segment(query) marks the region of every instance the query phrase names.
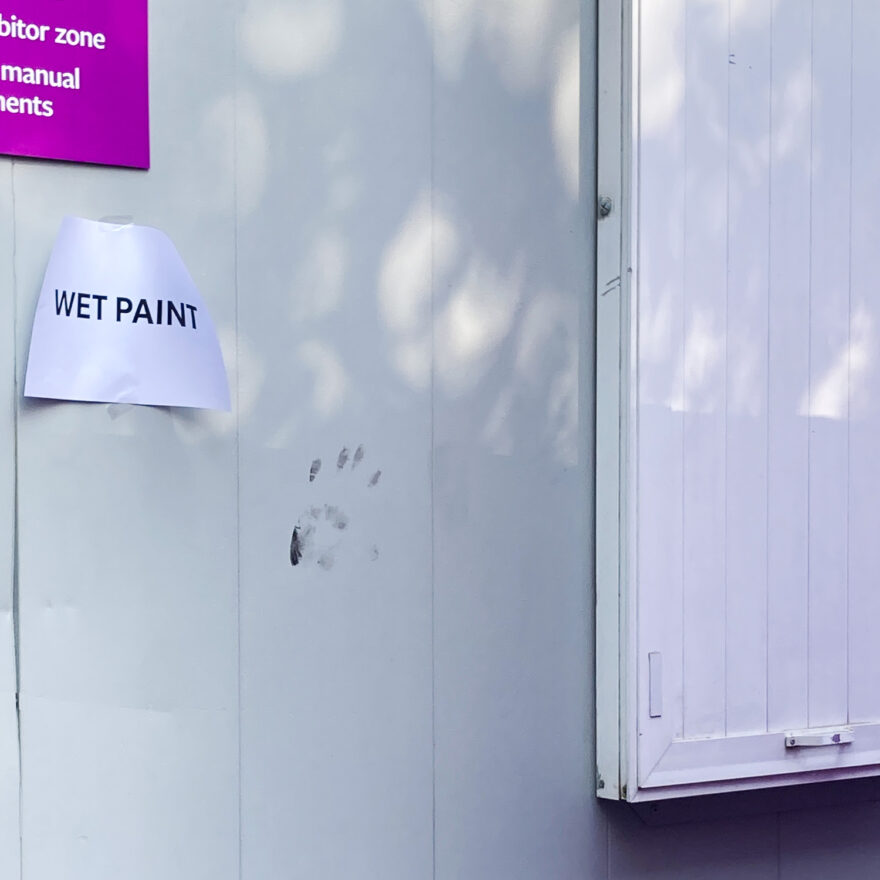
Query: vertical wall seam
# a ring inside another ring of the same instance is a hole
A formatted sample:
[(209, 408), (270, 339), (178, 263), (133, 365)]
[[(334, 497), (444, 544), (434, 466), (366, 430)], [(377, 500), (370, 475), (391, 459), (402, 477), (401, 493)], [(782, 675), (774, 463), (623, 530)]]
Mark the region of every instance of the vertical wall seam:
[(807, 524), (807, 581), (806, 585), (807, 601), (806, 639), (807, 649), (806, 663), (807, 675), (807, 727), (811, 722), (811, 656), (812, 614), (811, 601), (812, 555), (810, 551), (812, 528), (812, 480), (811, 475), (812, 453), (812, 429), (813, 380), (812, 373), (813, 359), (812, 355), (813, 327), (812, 317), (814, 260), (813, 249), (813, 204), (814, 186), (815, 82), (814, 78), (815, 0), (811, 0), (810, 13), (810, 124), (809, 237), (808, 251), (809, 257), (808, 304), (809, 322), (808, 326), (807, 393)]
[[(585, 667), (588, 671), (588, 683), (583, 692), (586, 707), (583, 740), (585, 749), (583, 767), (588, 786), (587, 795), (595, 803), (600, 769), (597, 720), (598, 702), (598, 554), (597, 523), (599, 503), (595, 468), (598, 440), (599, 362), (598, 339), (599, 244), (597, 211), (600, 194), (600, 124), (604, 102), (600, 79), (605, 61), (600, 48), (604, 26), (598, 3), (584, 2), (579, 9), (578, 34), (578, 212), (582, 224), (579, 242), (583, 247), (584, 295), (578, 322), (580, 336), (578, 348), (578, 443), (588, 464), (583, 481), (588, 551), (583, 589), (583, 609), (585, 649)], [(623, 4), (619, 2), (613, 7), (620, 30), (620, 42), (608, 47), (616, 56), (619, 85), (616, 118), (622, 159), (625, 119), (623, 98), (627, 55), (624, 49), (626, 21)], [(604, 810), (595, 808), (592, 819), (599, 824), (596, 839), (603, 847), (596, 858), (603, 880), (608, 880), (609, 825)], [(623, 269), (623, 226), (621, 222), (617, 236), (620, 291), (625, 289)], [(624, 165), (621, 161), (615, 185), (621, 212), (625, 206)], [(617, 784), (619, 792), (620, 758), (618, 753)], [(620, 509), (618, 505), (618, 536), (620, 532)], [(618, 484), (618, 503), (621, 490)]]
[(724, 496), (723, 559), (724, 572), (723, 583), (724, 604), (723, 667), (724, 734), (729, 734), (729, 672), (730, 668), (729, 653), (729, 619), (730, 615), (729, 580), (729, 512), (730, 508), (728, 490), (730, 483), (729, 429), (730, 423), (730, 310), (731, 239), (730, 228), (731, 204), (731, 160), (730, 139), (731, 117), (731, 58), (733, 54), (731, 0), (727, 2), (727, 30), (726, 115), (725, 147), (726, 181), (725, 209), (726, 223), (725, 258), (725, 332), (724, 355)]
[(851, 603), (850, 599), (851, 583), (851, 518), (852, 448), (851, 438), (852, 412), (852, 354), (853, 320), (852, 308), (853, 298), (852, 284), (853, 272), (853, 170), (854, 150), (853, 146), (854, 128), (854, 2), (850, 0), (850, 77), (849, 81), (850, 95), (849, 141), (848, 244), (848, 325), (847, 354), (847, 428), (846, 531), (845, 553), (846, 557), (846, 594), (845, 598), (846, 640), (845, 668), (846, 672), (846, 718), (848, 723), (851, 718), (851, 679), (850, 675), (851, 657)]
[(773, 243), (773, 171), (774, 115), (773, 111), (774, 91), (774, 46), (775, 10), (772, 3), (770, 7), (768, 125), (767, 158), (768, 178), (767, 253), (767, 317), (766, 360), (767, 369), (765, 390), (766, 399), (765, 494), (765, 629), (765, 729), (769, 734), (771, 717), (770, 694), (771, 675), (770, 671), (771, 607), (770, 547), (771, 471), (771, 424), (772, 366), (772, 312), (771, 305), (773, 294), (772, 282), (774, 262)]
[(23, 879), (23, 772), (22, 749), (20, 620), (19, 581), (19, 476), (18, 453), (19, 400), (17, 318), (17, 293), (18, 287), (17, 264), (17, 223), (15, 177), (16, 161), (12, 159), (10, 169), (10, 182), (12, 213), (12, 309), (13, 313), (12, 330), (13, 393), (12, 407), (13, 459), (12, 463), (13, 501), (12, 606), (15, 685), (15, 712), (16, 716), (19, 789), (18, 796), (19, 830), (19, 877)]
[[(626, 262), (629, 273), (626, 331), (627, 335), (626, 417), (632, 424), (628, 426), (625, 451), (627, 458), (626, 529), (634, 522), (633, 534), (626, 533), (626, 541), (634, 540), (631, 560), (628, 543), (625, 557), (627, 594), (624, 604), (626, 640), (633, 634), (636, 642), (640, 631), (639, 602), (633, 600), (629, 587), (640, 583), (640, 559), (638, 551), (638, 525), (641, 521), (640, 463), (637, 451), (641, 449), (641, 402), (639, 358), (642, 328), (639, 320), (642, 244), (642, 90), (643, 77), (642, 60), (643, 30), (642, 1), (638, 0), (634, 13), (638, 19), (632, 23), (632, 33), (637, 40), (636, 57), (629, 62), (634, 65), (635, 82), (627, 82), (629, 98), (634, 104), (630, 111), (634, 117), (626, 121), (630, 137), (627, 177), (634, 229), (628, 228)], [(632, 767), (627, 753), (626, 775), (629, 779), (631, 769), (637, 779), (638, 765), (637, 730), (637, 688), (634, 700), (630, 700), (629, 684), (624, 698), (626, 705), (622, 713), (626, 726), (626, 751), (635, 753)], [(624, 653), (624, 677), (627, 681), (637, 668), (629, 669), (631, 645), (627, 642)], [(636, 705), (635, 718), (629, 719), (627, 712)], [(684, 720), (684, 689), (681, 714)], [(630, 54), (634, 50), (630, 42)], [(685, 41), (687, 34), (685, 18)]]
[(429, 517), (431, 533), (430, 551), (431, 617), (431, 728), (432, 808), (431, 814), (432, 830), (432, 878), (437, 878), (437, 804), (436, 787), (437, 783), (436, 760), (436, 596), (436, 541), (435, 518), (436, 432), (435, 428), (436, 408), (436, 274), (435, 251), (435, 176), (436, 112), (436, 31), (435, 2), (430, 0), (430, 84), (429, 159), (431, 227), (430, 266), (431, 332), (430, 403), (430, 512)]
[(239, 880), (244, 876), (243, 861), (243, 819), (242, 798), (243, 782), (242, 759), (242, 691), (241, 558), (241, 471), (240, 338), (239, 209), (239, 96), (240, 62), (239, 50), (240, 4), (236, 2), (233, 7), (235, 15), (233, 30), (232, 171), (233, 231), (234, 337), (234, 364), (235, 448), (236, 496), (235, 507), (236, 529), (236, 625), (237, 681), (237, 760), (238, 867)]
[[(680, 391), (683, 409), (687, 391), (686, 372), (688, 363), (687, 350), (687, 313), (688, 247), (687, 243), (689, 226), (688, 197), (689, 156), (688, 117), (689, 87), (689, 26), (688, 5), (685, 1), (682, 47), (683, 53), (684, 82), (682, 92), (682, 161), (684, 172), (681, 190), (682, 224), (681, 279), (681, 308), (680, 325), (682, 345), (682, 374)], [(681, 547), (680, 559), (681, 573), (681, 605), (680, 610), (682, 638), (681, 643), (681, 730), (684, 735), (687, 716), (685, 683), (688, 679), (686, 671), (687, 641), (687, 588), (690, 580), (687, 576), (686, 560), (688, 508), (685, 486), (686, 450), (688, 426), (682, 412), (681, 452), (682, 471), (681, 490), (681, 515), (680, 519)]]

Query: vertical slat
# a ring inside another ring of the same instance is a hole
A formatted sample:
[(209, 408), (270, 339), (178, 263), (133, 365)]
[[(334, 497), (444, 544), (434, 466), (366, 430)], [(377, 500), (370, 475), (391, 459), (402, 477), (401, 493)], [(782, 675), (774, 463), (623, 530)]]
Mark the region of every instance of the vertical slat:
[(880, 591), (877, 587), (877, 574), (880, 569), (880, 541), (878, 537), (878, 500), (880, 496), (880, 463), (878, 459), (878, 439), (880, 435), (880, 372), (878, 336), (880, 329), (880, 293), (876, 284), (880, 269), (880, 200), (880, 164), (877, 157), (877, 145), (880, 141), (880, 116), (877, 112), (877, 97), (880, 92), (880, 60), (876, 51), (880, 41), (880, 8), (874, 0), (853, 0), (853, 154), (852, 233), (852, 297), (849, 364), (850, 382), (849, 631), (849, 719), (856, 722), (880, 719), (880, 690), (877, 686), (877, 671), (880, 667), (880, 640), (877, 636), (877, 622), (880, 618)]
[[(681, 665), (682, 379), (682, 284), (684, 249), (684, 126), (685, 0), (641, 3), (639, 103), (640, 139), (638, 160), (640, 169), (638, 255), (640, 278), (638, 297), (638, 552), (639, 778), (645, 778), (674, 735), (681, 733)], [(648, 654), (654, 650), (663, 653), (668, 674), (664, 717), (651, 719), (648, 713)]]
[[(233, 880), (239, 875), (236, 448), (234, 415), (158, 408), (18, 401), (18, 563), (20, 610), (23, 863), (26, 877), (211, 878)], [(180, 251), (225, 339), (235, 338), (233, 153), (227, 96), (234, 92), (235, 7), (231, 0), (195, 0), (184, 5), (151, 4), (153, 166), (149, 173), (24, 161), (16, 163), (16, 320), (18, 367), (23, 372), (36, 299), (56, 231), (66, 213), (96, 219), (109, 214), (132, 214), (136, 222), (164, 228)], [(227, 367), (235, 374), (234, 344), (227, 349)]]
[(851, 121), (851, 3), (838, 0), (814, 0), (813, 70), (812, 179), (810, 377), (809, 400), (810, 427), (809, 500), (810, 520), (809, 723), (814, 727), (847, 719), (847, 454), (849, 347), (849, 229)]
[(773, 730), (807, 725), (808, 541), (808, 421), (805, 415), (805, 394), (809, 381), (810, 198), (811, 90), (811, 7), (800, 0), (782, 0), (772, 11), (772, 119), (771, 126), (769, 339), (768, 388), (768, 549), (767, 572), (768, 596), (768, 665), (767, 669), (768, 729)]
[(772, 3), (753, 8), (739, 7), (731, 20), (730, 56), (728, 253), (726, 522), (726, 730), (729, 735), (766, 730), (767, 656), (767, 413), (769, 210), (770, 22)]
[(688, 2), (687, 55), (685, 291), (684, 424), (684, 732), (687, 737), (724, 734), (725, 721), (724, 689), (725, 673), (725, 485), (727, 257), (728, 67), (728, 4), (692, 2)]
[(0, 341), (0, 477), (0, 530), (4, 538), (0, 547), (0, 877), (18, 877), (20, 871), (19, 742), (15, 704), (17, 682), (13, 609), (15, 521), (15, 351), (14, 228), (13, 162), (7, 159), (0, 159), (0, 325), (3, 329)]
[[(431, 27), (406, 1), (290, 3), (239, 2), (237, 279), (239, 292), (241, 552), (242, 869), (245, 877), (424, 877), (432, 874), (432, 635), (431, 400), (428, 383), (431, 353), (432, 134)], [(287, 551), (296, 525), (303, 536), (304, 558), (292, 568)], [(454, 253), (458, 230), (441, 222), (438, 240)], [(332, 525), (328, 507), (348, 518), (344, 530)]]
[[(548, 172), (555, 160), (545, 123), (552, 86), (542, 80), (525, 93), (510, 83), (525, 70), (505, 52), (502, 30), (482, 40), (478, 26), (457, 78), (450, 80), (437, 65), (432, 166), (435, 191), (433, 466), (436, 817), (436, 879), (499, 877), (511, 880), (600, 876), (595, 837), (586, 830), (595, 809), (585, 774), (576, 768), (594, 751), (585, 742), (587, 688), (581, 664), (592, 558), (587, 537), (591, 455), (566, 458), (558, 416), (546, 407), (556, 381), (576, 366), (592, 323), (589, 290), (595, 282), (584, 258), (592, 243), (583, 238), (593, 211), (594, 88), (591, 26), (585, 27), (583, 103), (579, 110), (576, 93), (557, 86), (557, 114), (581, 128), (584, 174), (581, 196), (565, 188), (564, 179)], [(519, 34), (543, 32), (538, 43), (567, 61), (577, 51), (578, 8), (593, 16), (591, 4), (555, 0), (548, 4), (507, 4), (502, 18)], [(419, 593), (416, 571), (407, 582), (370, 591), (382, 608), (398, 603), (396, 617), (418, 641), (420, 629), (398, 610)], [(404, 526), (418, 517), (419, 473), (400, 472)], [(585, 451), (592, 408), (586, 394), (576, 407)], [(563, 529), (550, 517), (535, 514), (535, 506), (572, 512)], [(435, 3), (437, 44), (452, 4)], [(393, 726), (412, 742), (415, 728), (403, 711)], [(371, 873), (378, 877), (431, 877), (415, 869)], [(391, 56), (387, 66), (390, 83), (400, 80), (400, 60)], [(393, 663), (416, 672), (413, 659), (398, 649)], [(373, 200), (364, 197), (363, 222), (373, 227)], [(457, 232), (458, 254), (448, 248), (450, 227)], [(470, 5), (478, 22), (491, 4)], [(356, 863), (345, 876), (371, 876)], [(374, 17), (373, 5), (346, 4)], [(386, 792), (386, 782), (379, 778), (370, 796)], [(416, 775), (406, 766), (416, 793), (422, 794)], [(404, 398), (408, 419), (419, 410)], [(389, 139), (377, 128), (377, 147)], [(412, 429), (405, 445), (417, 446)]]

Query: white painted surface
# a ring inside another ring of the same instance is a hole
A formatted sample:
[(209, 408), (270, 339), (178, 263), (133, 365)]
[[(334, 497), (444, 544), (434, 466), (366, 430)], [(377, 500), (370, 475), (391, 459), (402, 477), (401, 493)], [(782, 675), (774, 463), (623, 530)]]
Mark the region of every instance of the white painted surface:
[[(859, 2), (853, 6), (854, 23), (852, 56), (853, 72), (853, 180), (859, 182), (852, 189), (852, 238), (850, 328), (851, 344), (850, 370), (855, 364), (857, 381), (850, 389), (849, 468), (859, 478), (850, 482), (849, 537), (849, 590), (851, 609), (848, 621), (849, 666), (859, 663), (875, 670), (880, 662), (880, 642), (870, 622), (880, 614), (880, 592), (876, 588), (876, 573), (880, 568), (880, 543), (876, 539), (874, 520), (880, 489), (880, 467), (877, 460), (877, 438), (880, 427), (880, 400), (864, 392), (880, 383), (880, 366), (875, 335), (880, 324), (880, 304), (876, 300), (877, 237), (880, 232), (880, 217), (876, 209), (880, 172), (874, 145), (880, 133), (880, 120), (872, 110), (880, 83), (880, 64), (870, 42), (880, 35), (880, 19), (872, 13), (872, 5)], [(849, 717), (856, 722), (880, 716), (880, 694), (870, 675), (851, 679), (849, 693)]]
[[(873, 877), (880, 861), (873, 806), (647, 829), (626, 808), (602, 808), (593, 797), (591, 472), (593, 131), (591, 87), (585, 89), (582, 185), (578, 192), (576, 32), (581, 29), (586, 83), (592, 83), (595, 9), (565, 0), (434, 4), (434, 22), (410, 0), (174, 4), (152, 3), (154, 169), (149, 175), (0, 160), (0, 308), (14, 303), (20, 353), (58, 219), (66, 212), (95, 217), (130, 213), (171, 233), (212, 307), (238, 387), (236, 418), (100, 407), (28, 406), (19, 412), (20, 558), (25, 815), (19, 830), (14, 760), (3, 792), (1, 877), (16, 877), (18, 830), (24, 838), (23, 880), (362, 878), (572, 879)], [(345, 506), (352, 528), (331, 572), (287, 562), (291, 528), (307, 509), (329, 503)], [(339, 450), (367, 450), (358, 470), (335, 471)], [(310, 485), (309, 468), (319, 456), (323, 471)]]
[[(18, 425), (19, 571), (22, 715), (23, 854), (24, 877), (232, 878), (239, 874), (237, 446), (235, 416), (157, 409), (20, 401)], [(181, 14), (171, 5), (152, 5), (154, 165), (149, 174), (26, 162), (14, 163), (16, 317), (20, 378), (42, 275), (60, 219), (67, 214), (95, 218), (129, 214), (136, 222), (163, 228), (176, 244), (207, 298), (217, 327), (233, 341), (236, 312), (233, 144), (216, 109), (235, 88), (235, 9), (231, 3), (200, 3)], [(229, 371), (236, 373), (236, 347), (226, 349)]]
[(774, 120), (770, 140), (770, 155), (787, 159), (773, 162), (770, 168), (769, 283), (774, 295), (769, 302), (768, 400), (767, 513), (768, 530), (767, 583), (774, 586), (768, 593), (767, 616), (768, 649), (777, 660), (767, 668), (768, 726), (773, 729), (808, 725), (808, 625), (809, 559), (808, 551), (810, 434), (808, 422), (791, 402), (802, 399), (810, 364), (809, 311), (811, 211), (809, 145), (811, 140), (810, 71), (812, 23), (797, 3), (785, 2), (775, 8), (771, 44), (774, 76), (771, 85), (771, 106)]
[[(877, 33), (880, 15), (874, 7), (819, 0), (808, 10), (790, 3), (665, 2), (638, 4), (633, 36), (636, 195), (630, 217), (636, 239), (637, 280), (631, 290), (638, 347), (631, 361), (638, 381), (637, 417), (627, 430), (637, 450), (627, 478), (635, 488), (629, 585), (637, 608), (624, 625), (635, 637), (626, 654), (623, 673), (635, 666), (637, 687), (627, 732), (637, 758), (638, 792), (628, 791), (629, 800), (731, 790), (802, 779), (808, 781), (874, 772), (873, 736), (879, 717), (875, 639), (868, 623), (876, 609), (876, 482), (870, 418), (877, 389), (875, 372), (876, 248), (871, 247), (880, 214), (874, 190), (876, 125), (867, 95), (875, 93), (876, 66), (863, 33)], [(808, 755), (785, 754), (784, 730), (857, 724), (854, 742)], [(650, 664), (663, 655), (663, 713)]]

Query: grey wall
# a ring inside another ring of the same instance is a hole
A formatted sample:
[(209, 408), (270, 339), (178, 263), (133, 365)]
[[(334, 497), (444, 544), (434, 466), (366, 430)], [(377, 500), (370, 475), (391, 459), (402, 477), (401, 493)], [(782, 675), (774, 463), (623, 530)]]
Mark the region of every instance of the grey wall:
[[(591, 529), (595, 7), (567, 0), (153, 0), (151, 9), (154, 168), (147, 174), (0, 158), (0, 292), (5, 346), (2, 509), (18, 511), (18, 554), (0, 555), (10, 586), (1, 604), (0, 693), (6, 693), (0, 740), (2, 876), (13, 876), (20, 860), (25, 880), (68, 878), (383, 878), (793, 878), (874, 876), (880, 867), (877, 806), (866, 805), (649, 827), (625, 807), (598, 804), (593, 797)], [(169, 232), (196, 279), (221, 333), (237, 406), (231, 416), (159, 409), (11, 402), (23, 369), (36, 296), (58, 224), (63, 215), (128, 215)], [(315, 524), (315, 550), (294, 570), (286, 558), (295, 523)], [(327, 523), (325, 504), (342, 509), (350, 522), (343, 534)], [(340, 451), (361, 446), (364, 460), (337, 468)], [(21, 681), (20, 748), (13, 696), (16, 673)]]

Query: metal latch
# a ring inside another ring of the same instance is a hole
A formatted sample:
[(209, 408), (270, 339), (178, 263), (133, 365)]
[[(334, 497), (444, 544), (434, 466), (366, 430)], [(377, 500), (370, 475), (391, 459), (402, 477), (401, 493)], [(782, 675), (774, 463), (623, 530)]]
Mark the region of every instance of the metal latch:
[(815, 728), (796, 731), (785, 731), (785, 748), (804, 748), (847, 745), (854, 741), (854, 730), (850, 727), (835, 727), (833, 728)]

